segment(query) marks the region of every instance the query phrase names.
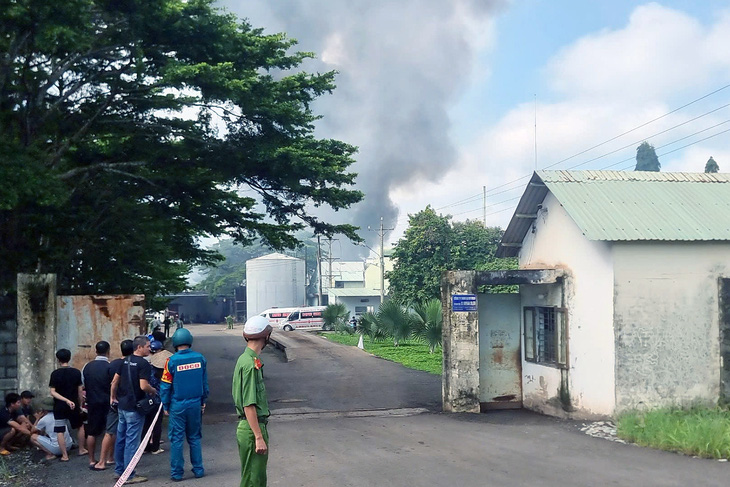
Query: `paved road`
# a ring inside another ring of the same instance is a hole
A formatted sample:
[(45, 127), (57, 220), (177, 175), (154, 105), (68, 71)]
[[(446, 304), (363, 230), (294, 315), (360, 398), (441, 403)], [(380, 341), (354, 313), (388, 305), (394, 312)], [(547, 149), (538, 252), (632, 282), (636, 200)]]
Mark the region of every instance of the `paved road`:
[[(269, 485), (278, 487), (407, 486), (435, 485), (478, 486), (528, 485), (533, 486), (727, 486), (730, 469), (728, 463), (690, 458), (589, 437), (579, 432), (579, 423), (562, 421), (522, 411), (470, 415), (436, 413), (440, 395), (440, 378), (428, 374), (408, 370), (350, 347), (341, 346), (312, 335), (294, 332), (284, 335), (291, 361), (287, 363), (279, 353), (269, 347), (263, 352), (264, 370), (272, 407)], [(200, 487), (238, 486), (238, 463), (234, 432), (235, 422), (230, 399), (230, 382), (233, 365), (244, 346), (239, 330), (223, 331), (220, 325), (200, 325), (192, 327), (196, 348), (208, 357), (212, 394), (204, 425), (204, 454), (208, 476), (199, 480), (190, 479), (186, 482)], [(48, 486), (112, 486), (111, 472), (95, 473), (84, 470), (85, 461), (77, 458), (67, 464), (56, 463), (48, 467)], [(144, 455), (139, 471), (151, 479), (146, 485), (170, 485), (168, 452), (158, 456)]]

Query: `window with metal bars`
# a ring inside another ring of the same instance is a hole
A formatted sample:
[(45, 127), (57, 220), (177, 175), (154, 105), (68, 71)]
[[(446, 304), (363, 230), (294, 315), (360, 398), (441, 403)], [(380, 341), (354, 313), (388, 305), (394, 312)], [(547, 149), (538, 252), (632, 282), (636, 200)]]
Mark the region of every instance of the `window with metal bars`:
[(567, 314), (563, 308), (551, 307), (524, 307), (524, 348), (526, 361), (562, 367), (567, 367)]

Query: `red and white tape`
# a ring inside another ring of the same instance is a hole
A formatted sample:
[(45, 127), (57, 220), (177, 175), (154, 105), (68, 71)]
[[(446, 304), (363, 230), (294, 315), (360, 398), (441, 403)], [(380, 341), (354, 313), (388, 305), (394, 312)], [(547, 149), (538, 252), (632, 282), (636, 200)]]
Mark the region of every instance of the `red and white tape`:
[(126, 482), (141, 458), (152, 434), (154, 427), (160, 416), (162, 409), (162, 404), (160, 404), (157, 412), (146, 434), (140, 443), (138, 448), (127, 467), (115, 484), (114, 487), (121, 487)]

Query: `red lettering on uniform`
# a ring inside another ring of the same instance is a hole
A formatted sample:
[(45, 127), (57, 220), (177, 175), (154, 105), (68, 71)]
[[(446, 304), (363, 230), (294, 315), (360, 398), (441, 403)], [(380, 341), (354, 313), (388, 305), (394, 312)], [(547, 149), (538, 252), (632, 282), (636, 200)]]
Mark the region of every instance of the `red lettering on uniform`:
[(196, 369), (200, 369), (202, 366), (201, 362), (195, 362), (197, 363), (193, 363), (178, 365), (176, 370), (179, 372), (184, 371)]

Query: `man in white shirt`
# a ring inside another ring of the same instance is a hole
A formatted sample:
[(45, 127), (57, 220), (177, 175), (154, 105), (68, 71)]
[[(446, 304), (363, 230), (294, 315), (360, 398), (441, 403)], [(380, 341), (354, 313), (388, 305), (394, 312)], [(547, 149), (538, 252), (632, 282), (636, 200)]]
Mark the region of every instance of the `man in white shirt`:
[[(62, 453), (58, 441), (57, 435), (54, 431), (55, 418), (53, 412), (53, 407), (54, 403), (52, 398), (48, 397), (41, 402), (39, 410), (37, 414), (38, 418), (34, 427), (41, 432), (31, 435), (31, 442), (46, 454), (45, 460), (52, 460)], [(67, 427), (65, 433), (65, 441), (67, 446), (73, 445), (73, 441)]]

